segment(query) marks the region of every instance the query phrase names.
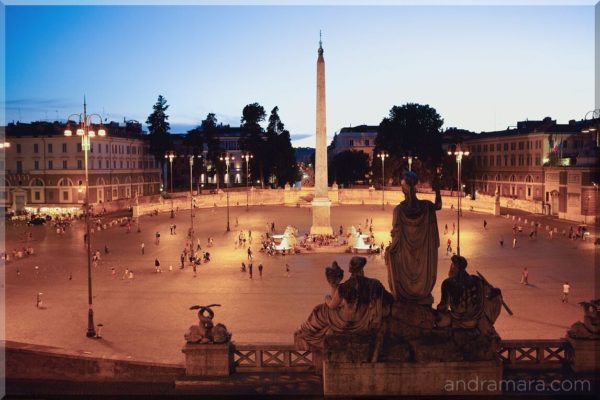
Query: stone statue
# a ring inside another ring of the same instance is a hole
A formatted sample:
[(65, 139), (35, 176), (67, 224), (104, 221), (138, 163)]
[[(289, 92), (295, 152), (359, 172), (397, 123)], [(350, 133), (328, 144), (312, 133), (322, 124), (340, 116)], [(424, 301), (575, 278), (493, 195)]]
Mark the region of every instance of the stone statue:
[(213, 325), (214, 311), (210, 308), (220, 306), (220, 304), (213, 304), (206, 306), (193, 305), (189, 310), (199, 310), (198, 312), (199, 324), (190, 327), (188, 333), (185, 334), (184, 337), (188, 343), (225, 343), (230, 341), (232, 335), (223, 324)]
[[(384, 331), (383, 326), (390, 312), (390, 307), (393, 300), (392, 296), (377, 279), (368, 278), (364, 276), (364, 267), (367, 261), (365, 257), (353, 257), (350, 262), (349, 270), (351, 274), (349, 279), (340, 284), (343, 277), (343, 270), (334, 262), (332, 266), (326, 269), (326, 276), (332, 288), (332, 294), (326, 297), (325, 302), (315, 307), (309, 317), (295, 334), (295, 341), (296, 347), (302, 350), (314, 349), (323, 351), (326, 337), (334, 335), (365, 335), (374, 339)], [(371, 356), (377, 358), (378, 352), (375, 350), (371, 352)]]
[(482, 335), (495, 334), (493, 325), (500, 313), (502, 305), (502, 298), (500, 290), (484, 282), (479, 276), (471, 275), (466, 272), (467, 260), (463, 257), (455, 255), (451, 258), (451, 264), (448, 278), (442, 282), (442, 298), (437, 307), (438, 314), (437, 327), (447, 327), (472, 329), (477, 328)]
[(438, 182), (434, 182), (432, 186), (435, 192), (435, 203), (425, 200), (417, 199), (416, 194), (417, 174), (411, 171), (405, 171), (401, 185), (406, 199), (396, 207), (393, 214), (392, 243), (386, 251), (386, 263), (388, 270), (389, 286), (396, 299), (426, 305), (430, 305), (434, 302), (431, 293), (436, 281), (439, 240), (436, 213), (442, 206), (441, 196)]
[(567, 332), (567, 334), (570, 338), (579, 339), (583, 339), (600, 340), (600, 299), (596, 299), (589, 302), (581, 302), (578, 304), (582, 306), (584, 314), (583, 322), (575, 322)]

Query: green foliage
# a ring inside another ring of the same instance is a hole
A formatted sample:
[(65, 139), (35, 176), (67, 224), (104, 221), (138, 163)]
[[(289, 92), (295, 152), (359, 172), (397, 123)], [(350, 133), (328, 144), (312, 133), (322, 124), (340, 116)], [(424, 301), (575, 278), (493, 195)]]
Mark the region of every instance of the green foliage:
[[(419, 175), (421, 181), (430, 180), (438, 165), (442, 161), (441, 136), (440, 130), (444, 121), (433, 107), (412, 103), (408, 103), (402, 106), (393, 106), (389, 112), (389, 116), (383, 119), (379, 126), (378, 134), (375, 143), (375, 155), (382, 151), (386, 151), (391, 156), (385, 161), (386, 177), (393, 177), (396, 184), (400, 181), (403, 170), (408, 168), (402, 157), (410, 155), (418, 157), (418, 162), (413, 164), (413, 168)], [(381, 162), (375, 156), (373, 166), (374, 175), (381, 179)]]
[(171, 147), (170, 125), (168, 121), (169, 116), (165, 113), (169, 106), (166, 99), (161, 95), (159, 95), (157, 101), (153, 107), (153, 112), (148, 117), (146, 123), (149, 127), (150, 147), (150, 152), (158, 162), (164, 163), (164, 155)]
[(292, 184), (300, 179), (300, 172), (297, 166), (295, 154), (291, 142), (289, 131), (285, 130), (285, 127), (278, 114), (279, 110), (277, 106), (272, 109), (266, 133), (267, 139), (265, 144), (267, 157), (264, 166), (268, 176), (274, 175), (278, 186), (282, 187), (287, 183)]
[(358, 181), (365, 181), (369, 170), (369, 158), (367, 154), (361, 151), (355, 151), (347, 150), (336, 155), (331, 162), (330, 173), (330, 181), (333, 180), (340, 184), (347, 185), (352, 184)]
[(265, 178), (265, 173), (264, 166), (266, 154), (265, 141), (263, 138), (263, 130), (260, 124), (266, 118), (266, 113), (263, 107), (257, 103), (253, 103), (245, 106), (242, 112), (241, 124), (242, 132), (240, 142), (240, 148), (244, 151), (250, 152), (254, 157), (250, 162), (252, 171), (257, 171), (262, 185), (264, 186)]

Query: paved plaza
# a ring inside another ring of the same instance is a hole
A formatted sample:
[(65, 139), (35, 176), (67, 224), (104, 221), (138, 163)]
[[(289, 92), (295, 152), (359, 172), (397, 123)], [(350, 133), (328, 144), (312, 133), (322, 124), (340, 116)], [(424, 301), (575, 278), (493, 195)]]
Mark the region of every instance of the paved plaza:
[[(125, 227), (114, 227), (92, 235), (93, 248), (102, 251), (102, 262), (93, 271), (95, 322), (104, 325), (101, 340), (86, 339), (87, 317), (87, 270), (83, 240), (84, 224), (78, 221), (60, 237), (48, 226), (29, 227), (8, 225), (6, 231), (6, 247), (8, 251), (25, 244), (20, 238), (25, 230), (32, 232), (35, 255), (8, 263), (5, 268), (6, 340), (54, 346), (101, 357), (115, 357), (166, 363), (183, 363), (183, 335), (190, 325), (197, 323), (196, 312), (188, 309), (193, 305), (222, 304), (216, 311), (215, 322), (222, 322), (230, 329), (236, 342), (251, 343), (271, 342), (288, 343), (293, 342), (293, 333), (330, 291), (324, 276), (324, 267), (336, 260), (346, 271), (351, 254), (333, 254), (321, 253), (269, 257), (258, 251), (260, 234), (264, 233), (266, 222), (275, 222), (277, 232), (281, 234), (288, 223), (297, 226), (301, 234), (309, 230), (311, 221), (310, 208), (256, 206), (246, 212), (245, 207), (231, 207), (231, 232), (225, 233), (226, 209), (197, 209), (195, 223), (204, 250), (209, 236), (214, 237), (214, 246), (209, 249), (212, 261), (201, 266), (195, 278), (190, 266), (179, 270), (179, 256), (184, 246), (189, 225), (189, 211), (180, 211), (173, 221), (168, 213), (141, 219), (141, 233), (127, 233)], [(572, 241), (559, 234), (550, 239), (543, 226), (536, 239), (529, 239), (530, 226), (518, 236), (517, 248), (512, 248), (512, 220), (467, 211), (461, 220), (461, 253), (468, 259), (470, 272), (480, 271), (491, 283), (502, 289), (505, 300), (515, 313), (512, 317), (503, 311), (495, 325), (503, 339), (561, 338), (573, 322), (581, 318), (582, 313), (577, 302), (594, 298), (594, 247), (591, 241)], [(330, 209), (334, 232), (342, 225), (365, 225), (365, 218), (372, 218), (377, 243), (388, 243), (393, 206), (382, 211), (380, 206), (340, 206)], [(456, 235), (450, 235), (456, 214), (447, 209), (438, 212), (440, 239), (438, 277), (433, 293), (436, 304), (439, 300), (442, 280), (446, 277), (450, 261), (445, 252), (447, 239), (451, 238), (456, 250)], [(235, 249), (234, 242), (240, 229), (252, 231), (254, 255), (254, 279), (239, 271), (241, 262), (246, 260), (246, 249)], [(380, 279), (387, 286), (387, 272), (382, 256), (371, 255), (365, 270), (366, 275)], [(571, 283), (571, 295), (568, 304), (561, 303), (562, 281)], [(519, 284), (524, 266), (529, 270), (529, 286)], [(125, 267), (134, 271), (134, 279), (121, 280)], [(43, 309), (36, 308), (36, 294), (42, 291)], [(169, 235), (169, 226), (174, 220), (177, 225), (177, 235)], [(155, 274), (154, 261), (158, 256), (163, 272)], [(153, 244), (156, 231), (161, 232), (160, 245)], [(263, 278), (258, 277), (258, 263), (264, 264)], [(285, 263), (289, 263), (292, 272), (286, 277)], [(141, 256), (140, 245), (145, 242), (145, 254)], [(449, 234), (444, 234), (444, 224), (449, 224)], [(106, 243), (111, 253), (105, 255), (103, 250)], [(116, 279), (111, 276), (111, 268), (116, 268)], [(501, 237), (505, 240), (503, 248), (498, 244)], [(482, 228), (484, 218), (488, 223), (487, 229)]]

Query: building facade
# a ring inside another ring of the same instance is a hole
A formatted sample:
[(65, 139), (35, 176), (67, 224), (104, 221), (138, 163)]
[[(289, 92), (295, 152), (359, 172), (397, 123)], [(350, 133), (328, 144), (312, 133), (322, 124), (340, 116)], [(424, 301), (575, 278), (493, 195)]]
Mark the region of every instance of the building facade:
[(597, 173), (598, 149), (595, 136), (584, 132), (589, 121), (571, 121), (567, 124), (557, 124), (555, 120), (546, 117), (543, 121), (521, 121), (514, 128), (495, 132), (487, 132), (472, 136), (463, 143), (468, 147), (473, 168), (472, 179), (473, 189), (479, 193), (490, 195), (497, 193), (503, 197), (532, 201), (539, 205), (539, 212), (570, 219), (580, 220), (592, 215), (598, 215), (595, 199), (590, 202), (589, 198), (594, 192), (593, 183), (597, 183)]
[(369, 161), (373, 162), (373, 154), (375, 146), (375, 141), (377, 134), (378, 126), (361, 125), (354, 127), (343, 127), (335, 136), (328, 148), (328, 157), (330, 161), (338, 154), (345, 151), (361, 151), (365, 153), (369, 156)]
[[(59, 209), (78, 208), (83, 204), (85, 195), (85, 180), (84, 155), (80, 136), (64, 137), (65, 124), (57, 123), (36, 122), (29, 124), (9, 124), (6, 128), (6, 139), (12, 146), (5, 150), (5, 172), (2, 189), (0, 193), (0, 205), (16, 211), (28, 208), (55, 208)], [(158, 194), (161, 188), (160, 179), (160, 170), (153, 156), (149, 154), (149, 144), (142, 134), (141, 123), (129, 123), (122, 125), (111, 123), (105, 126), (108, 136), (92, 138), (88, 161), (89, 185), (90, 189), (89, 200), (91, 204), (96, 204), (146, 195)]]

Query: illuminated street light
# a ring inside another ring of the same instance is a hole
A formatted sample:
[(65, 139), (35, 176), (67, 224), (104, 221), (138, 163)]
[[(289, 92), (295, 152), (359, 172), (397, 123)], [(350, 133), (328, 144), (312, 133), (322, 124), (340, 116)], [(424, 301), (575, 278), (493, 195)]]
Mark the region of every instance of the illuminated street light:
[(451, 156), (455, 156), (457, 164), (458, 172), (458, 183), (459, 191), (457, 213), (457, 255), (460, 255), (460, 219), (462, 212), (461, 208), (462, 202), (462, 192), (463, 187), (461, 181), (461, 165), (463, 156), (467, 156), (471, 153), (467, 150), (463, 150), (460, 144), (457, 144), (454, 151), (449, 150), (447, 154)]
[(229, 186), (230, 188), (229, 170), (230, 162), (234, 160), (234, 157), (228, 153), (225, 153), (224, 155), (220, 157), (220, 160), (225, 162), (226, 166), (226, 172), (227, 188), (226, 192), (227, 210), (227, 222), (226, 231), (229, 232), (230, 230), (230, 223), (229, 200)]
[(10, 143), (8, 142), (2, 142), (4, 143), (0, 143), (0, 149), (10, 148)]
[[(88, 156), (91, 145), (91, 138), (96, 136), (96, 132), (92, 129), (92, 118), (97, 117), (100, 122), (100, 128), (97, 133), (97, 136), (102, 137), (106, 136), (106, 132), (103, 128), (102, 121), (102, 117), (98, 114), (87, 114), (87, 107), (84, 97), (84, 110), (82, 114), (73, 114), (69, 116), (68, 121), (75, 116), (79, 118), (79, 127), (76, 131), (77, 136), (81, 137), (84, 154), (85, 174), (85, 184), (84, 211), (86, 230), (88, 279), (88, 324), (86, 336), (90, 338), (94, 338), (98, 337), (95, 329), (92, 296), (91, 255), (91, 246), (90, 223), (89, 216), (90, 212), (89, 197), (89, 185)], [(67, 138), (73, 135), (68, 123), (64, 133)]]
[(419, 159), (417, 158), (419, 157), (410, 155), (411, 156), (404, 156), (403, 159), (408, 160), (408, 163), (409, 171), (412, 171), (412, 164), (414, 159)]
[(189, 235), (193, 244), (194, 234), (194, 207), (193, 186), (193, 173), (194, 157), (201, 158), (203, 157), (199, 155), (197, 156), (192, 155), (188, 155), (189, 160), (190, 174), (190, 235)]
[(246, 191), (247, 198), (246, 207), (246, 211), (249, 211), (249, 175), (250, 177), (249, 170), (249, 160), (253, 158), (252, 154), (248, 152), (247, 152), (242, 155), (242, 157), (246, 162), (246, 186), (247, 190)]
[[(596, 133), (596, 146), (600, 148), (600, 130), (598, 125), (600, 125), (597, 121), (595, 124), (589, 126), (582, 129), (582, 133)], [(598, 119), (600, 119), (600, 109), (596, 109), (594, 110), (588, 111), (585, 115), (583, 120), (584, 124), (588, 119), (588, 117), (591, 113), (591, 119), (592, 121)]]
[(385, 170), (384, 166), (385, 162), (385, 159), (389, 157), (388, 153), (384, 151), (382, 151), (376, 156), (381, 159), (382, 165), (382, 210), (386, 209), (385, 208)]
[(173, 196), (173, 160), (176, 156), (174, 151), (170, 150), (164, 157), (169, 160), (170, 166), (170, 186), (171, 208), (171, 218), (174, 218)]

